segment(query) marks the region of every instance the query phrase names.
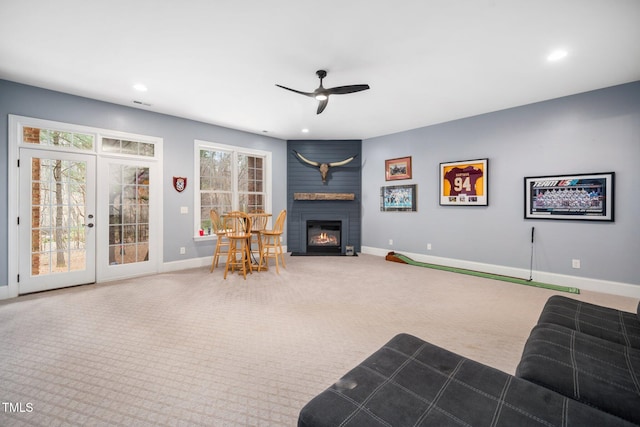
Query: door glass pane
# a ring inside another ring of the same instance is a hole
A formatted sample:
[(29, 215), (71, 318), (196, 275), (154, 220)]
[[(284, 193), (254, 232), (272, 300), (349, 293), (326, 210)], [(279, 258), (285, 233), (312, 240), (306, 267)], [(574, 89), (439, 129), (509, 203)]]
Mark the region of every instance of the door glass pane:
[(116, 164), (109, 164), (109, 171), (109, 265), (125, 264), (148, 261), (149, 219), (149, 168)]
[(86, 162), (39, 158), (33, 157), (31, 164), (31, 275), (36, 276), (54, 273), (86, 270), (86, 230), (85, 225), (86, 199)]

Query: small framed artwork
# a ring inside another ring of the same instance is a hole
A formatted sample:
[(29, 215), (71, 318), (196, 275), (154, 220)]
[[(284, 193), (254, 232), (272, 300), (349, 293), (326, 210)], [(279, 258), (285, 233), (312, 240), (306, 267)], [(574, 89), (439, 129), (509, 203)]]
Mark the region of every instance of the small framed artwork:
[(414, 183), (413, 185), (408, 185), (386, 186), (381, 187), (380, 202), (380, 207), (381, 211), (417, 211), (417, 187)]
[(488, 159), (472, 160), (440, 163), (440, 205), (471, 206), (488, 206)]
[(393, 211), (415, 212), (417, 210), (416, 199), (416, 184), (410, 185), (391, 185), (380, 188), (380, 210), (384, 212)]
[(412, 178), (412, 169), (411, 156), (399, 158), (386, 160), (385, 163), (385, 178), (387, 181), (394, 180), (403, 180)]
[(524, 177), (525, 195), (525, 219), (589, 220), (594, 221), (614, 221), (614, 171), (604, 173), (578, 174), (548, 176)]

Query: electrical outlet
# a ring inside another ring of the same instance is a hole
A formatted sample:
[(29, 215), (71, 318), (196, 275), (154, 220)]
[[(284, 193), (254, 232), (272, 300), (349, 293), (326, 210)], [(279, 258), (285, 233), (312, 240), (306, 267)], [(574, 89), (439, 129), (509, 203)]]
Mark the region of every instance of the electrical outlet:
[(431, 243), (428, 243), (427, 246), (427, 250), (430, 250), (428, 251), (432, 250), (432, 246)]
[(389, 245), (393, 245), (393, 239), (389, 239)]
[(184, 247), (180, 247), (180, 254), (182, 255), (186, 254), (186, 248)]
[(183, 214), (188, 214), (189, 211), (187, 206), (183, 206), (181, 207), (180, 208), (180, 213)]
[(576, 269), (580, 269), (581, 267), (581, 263), (580, 259), (572, 259), (572, 268)]

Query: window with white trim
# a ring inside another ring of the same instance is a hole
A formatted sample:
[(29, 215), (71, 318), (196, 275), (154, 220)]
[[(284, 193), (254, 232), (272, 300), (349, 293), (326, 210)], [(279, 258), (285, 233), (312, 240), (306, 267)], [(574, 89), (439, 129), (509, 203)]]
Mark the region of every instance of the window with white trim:
[(200, 235), (200, 229), (204, 236), (212, 235), (212, 226), (210, 218), (210, 210), (215, 210), (221, 215), (227, 212), (235, 210), (247, 212), (266, 211), (270, 210), (270, 176), (271, 152), (200, 141), (196, 141), (195, 160), (197, 173), (194, 185), (196, 196), (194, 201), (196, 205), (195, 214), (196, 236)]

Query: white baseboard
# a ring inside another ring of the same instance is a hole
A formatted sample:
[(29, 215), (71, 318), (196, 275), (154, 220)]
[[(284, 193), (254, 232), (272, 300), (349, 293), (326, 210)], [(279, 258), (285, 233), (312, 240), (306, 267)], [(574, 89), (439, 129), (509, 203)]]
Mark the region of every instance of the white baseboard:
[[(640, 298), (640, 286), (631, 284), (574, 276), (565, 275), (538, 271), (534, 271), (532, 279), (538, 282), (562, 286), (578, 288), (578, 289), (636, 298)], [(462, 260), (432, 256), (421, 254), (412, 253), (401, 251), (402, 254), (416, 261), (456, 268), (468, 269), (470, 270), (514, 277), (528, 279), (530, 274), (529, 270), (498, 265), (488, 264)], [(381, 256), (385, 256), (391, 251), (384, 249), (362, 246), (361, 253)]]
[(160, 270), (160, 273), (170, 272), (202, 267), (206, 266), (210, 266), (212, 259), (210, 255), (206, 257), (198, 258), (191, 258), (186, 260), (167, 262), (163, 263)]
[[(534, 280), (539, 282), (562, 286), (573, 287), (583, 290), (598, 292), (640, 299), (640, 286), (631, 284), (588, 278), (535, 271)], [(416, 261), (495, 274), (528, 279), (529, 275), (529, 270), (483, 263), (404, 252), (401, 253)], [(192, 258), (185, 260), (168, 262), (161, 264), (159, 273), (169, 272), (209, 266), (211, 262), (211, 256)], [(18, 297), (17, 286), (0, 286), (0, 300)], [(363, 246), (360, 253), (384, 257), (390, 250)], [(286, 247), (282, 247), (286, 253)]]
[[(195, 268), (208, 267), (211, 265), (212, 260), (212, 256), (207, 256), (199, 258), (192, 258), (182, 261), (177, 261), (167, 262), (163, 263), (160, 269), (160, 273), (176, 271)], [(226, 254), (222, 254), (219, 263), (224, 266), (224, 263), (226, 259)], [(283, 245), (283, 251), (286, 255), (287, 251), (287, 247)]]
[(0, 286), (0, 300), (8, 299), (17, 297), (18, 295), (17, 287), (15, 286), (8, 285), (4, 286)]

